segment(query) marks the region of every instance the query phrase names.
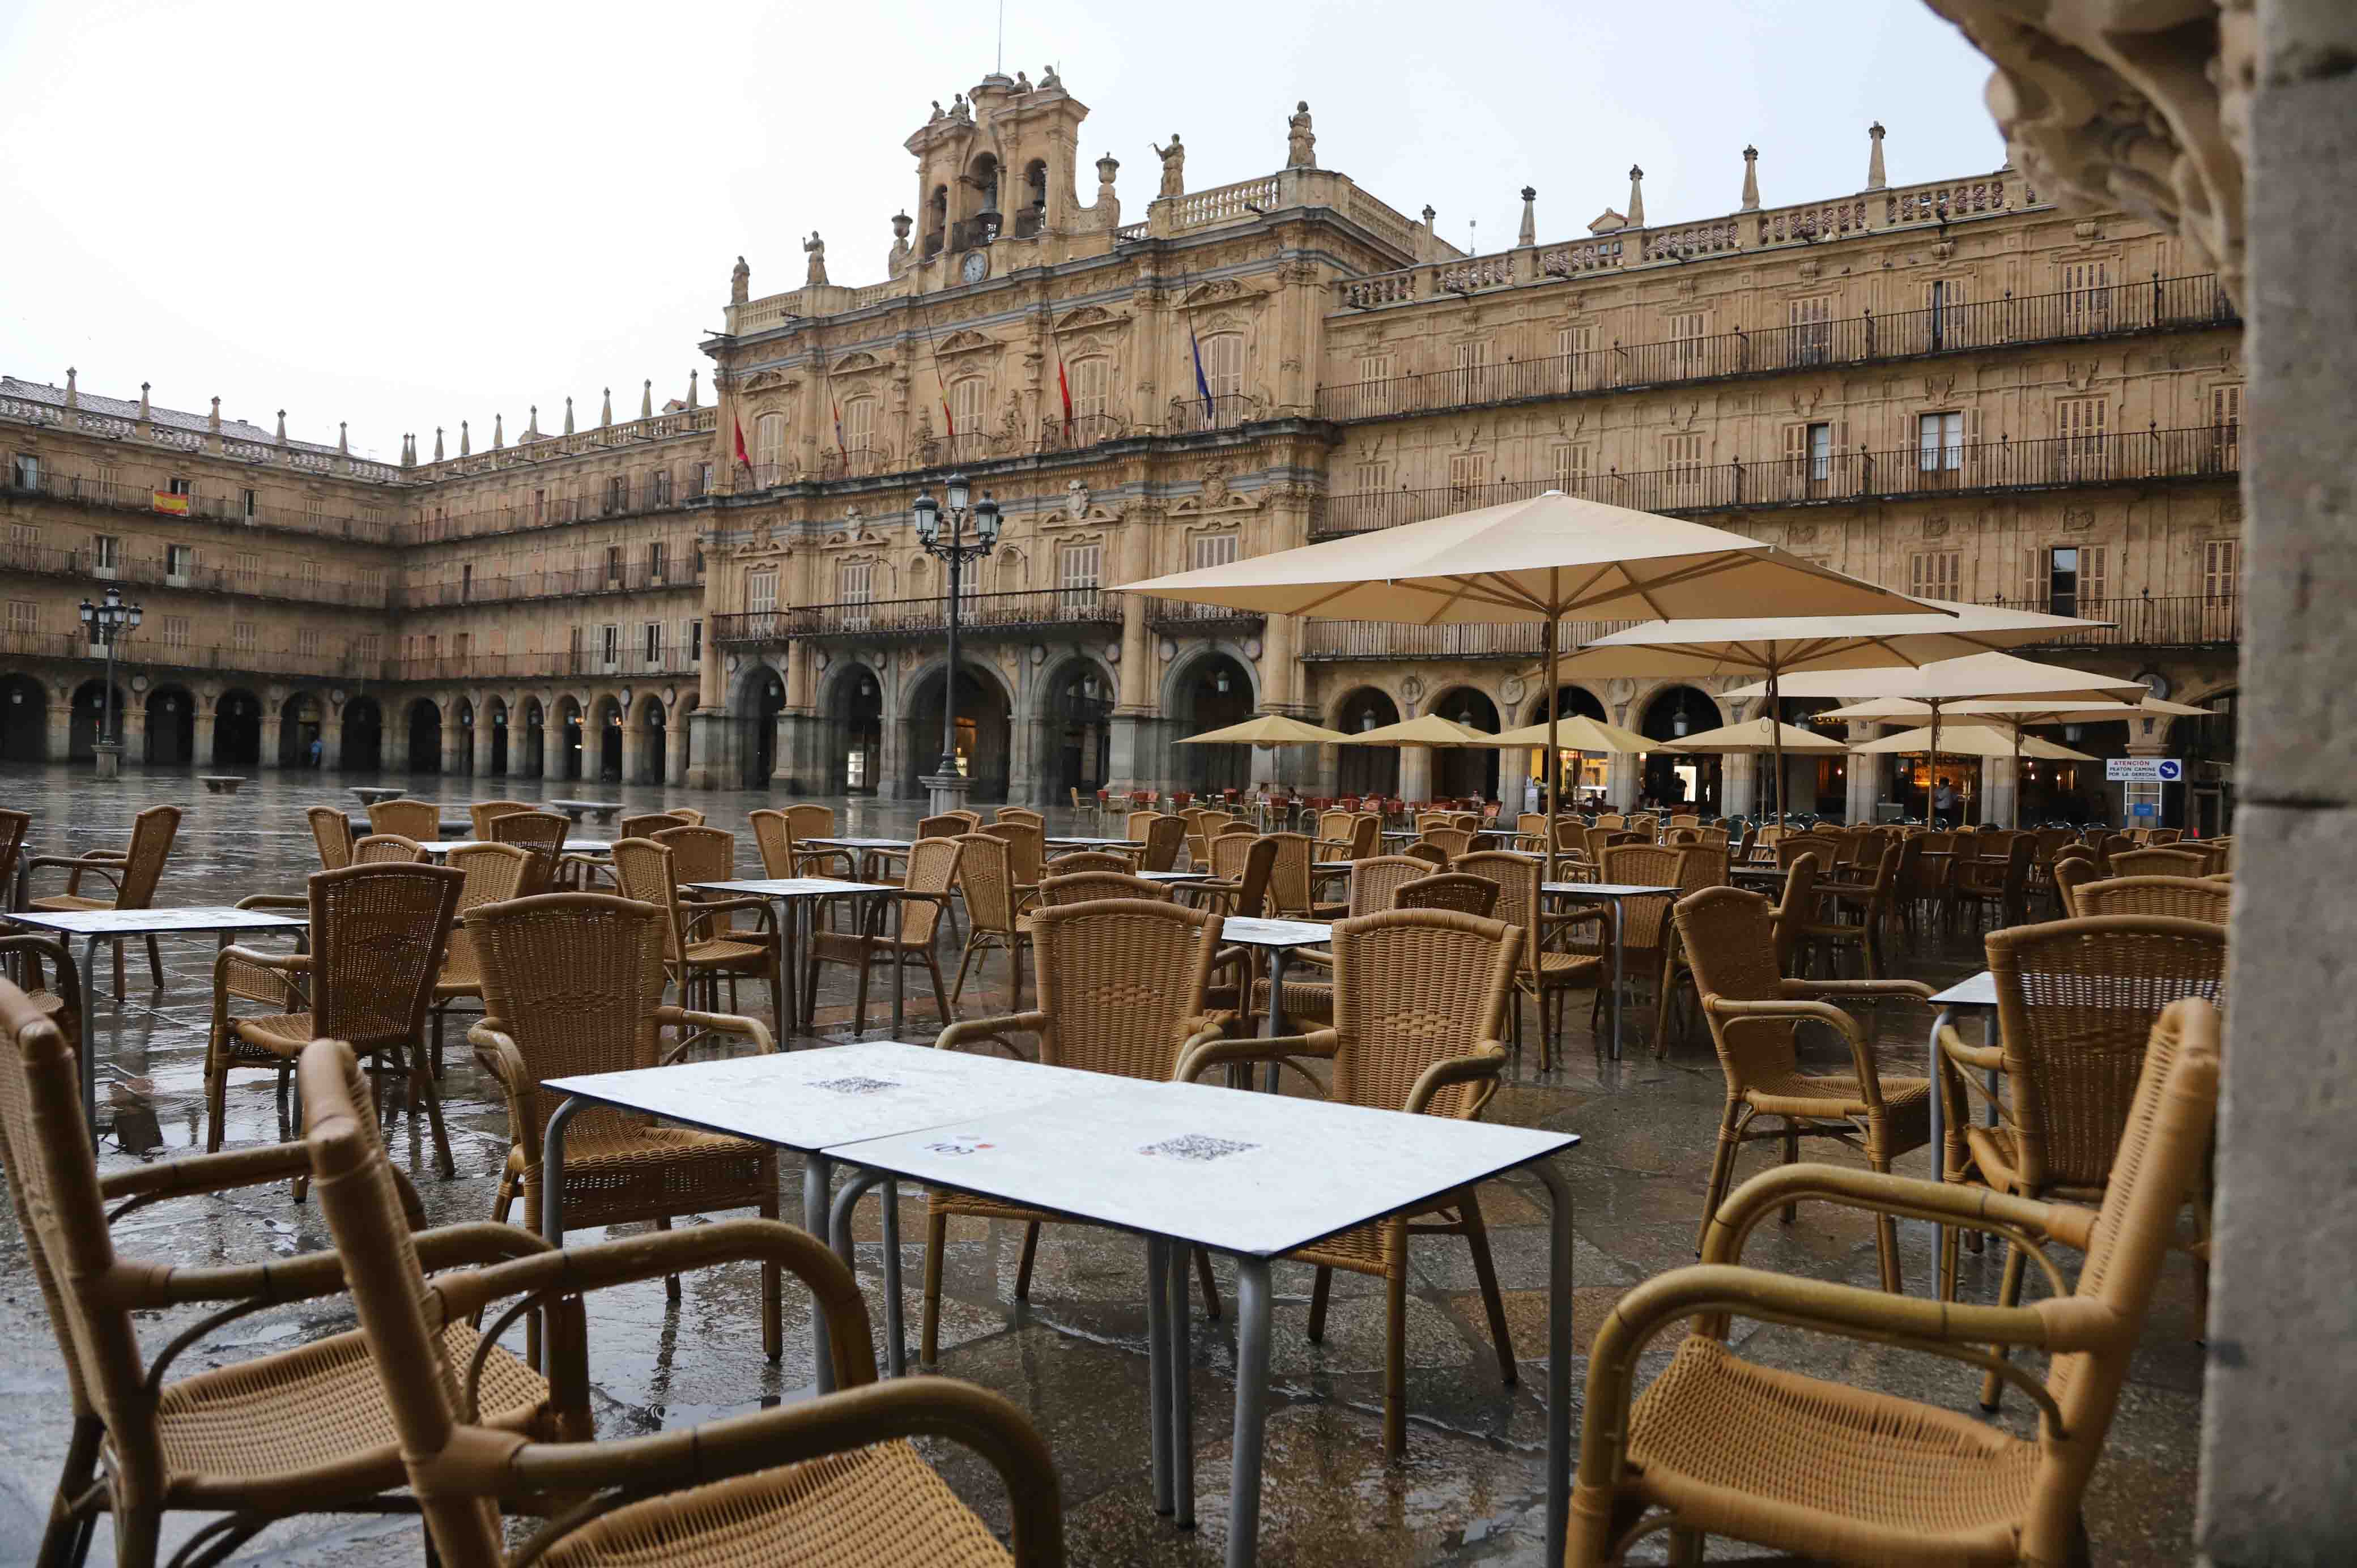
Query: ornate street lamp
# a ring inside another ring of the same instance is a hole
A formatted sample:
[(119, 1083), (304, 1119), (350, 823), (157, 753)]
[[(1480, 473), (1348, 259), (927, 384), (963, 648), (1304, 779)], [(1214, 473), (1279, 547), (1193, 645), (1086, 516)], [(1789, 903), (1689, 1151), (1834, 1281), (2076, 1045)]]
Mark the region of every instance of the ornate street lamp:
[(79, 617), (85, 628), (87, 639), (99, 643), (105, 649), (106, 672), (101, 704), (101, 728), (92, 746), (96, 777), (115, 778), (119, 772), (121, 747), (114, 701), (114, 671), (117, 643), (143, 622), (143, 609), (138, 604), (124, 605), (120, 587), (110, 583), (95, 606), (87, 598), (79, 605)]
[[(962, 582), (965, 561), (987, 556), (996, 547), (1002, 521), (1000, 509), (986, 490), (979, 501), (970, 504), (970, 488), (964, 475), (952, 473), (944, 482), (944, 503), (922, 489), (913, 503), (915, 527), (921, 547), (947, 564), (947, 657), (943, 693), (942, 753), (934, 776), (922, 780), (930, 790), (933, 815), (963, 808), (971, 782), (961, 770), (956, 750), (956, 680), (959, 669), (958, 636), (962, 607)], [(965, 537), (969, 518), (974, 539)], [(944, 535), (944, 512), (949, 525)]]

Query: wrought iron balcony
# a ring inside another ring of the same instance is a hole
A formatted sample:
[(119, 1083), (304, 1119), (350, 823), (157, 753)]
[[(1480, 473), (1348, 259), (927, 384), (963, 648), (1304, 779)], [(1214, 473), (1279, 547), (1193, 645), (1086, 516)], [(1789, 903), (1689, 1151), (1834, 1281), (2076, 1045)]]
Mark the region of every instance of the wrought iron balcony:
[[(726, 645), (775, 644), (796, 639), (842, 639), (883, 641), (925, 639), (946, 632), (945, 600), (935, 597), (845, 602), (716, 616), (709, 630), (714, 642)], [(1075, 628), (1119, 626), (1124, 614), (1119, 596), (1098, 587), (1026, 590), (963, 595), (960, 613), (960, 636), (987, 639), (1068, 626)]]

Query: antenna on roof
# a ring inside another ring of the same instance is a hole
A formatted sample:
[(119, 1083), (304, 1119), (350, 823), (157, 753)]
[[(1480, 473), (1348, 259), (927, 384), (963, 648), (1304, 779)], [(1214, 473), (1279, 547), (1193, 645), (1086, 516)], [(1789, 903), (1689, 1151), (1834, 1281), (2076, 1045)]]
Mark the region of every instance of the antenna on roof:
[(996, 74), (1003, 74), (1004, 34), (1005, 0), (999, 0), (997, 10), (997, 28), (996, 57), (994, 70)]

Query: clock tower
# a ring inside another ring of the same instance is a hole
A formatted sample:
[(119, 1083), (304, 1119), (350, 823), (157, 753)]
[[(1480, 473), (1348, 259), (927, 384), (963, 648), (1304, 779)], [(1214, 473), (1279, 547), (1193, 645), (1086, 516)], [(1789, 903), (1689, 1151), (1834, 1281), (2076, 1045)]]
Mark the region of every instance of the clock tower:
[(1102, 252), (1104, 233), (1118, 223), (1118, 209), (1102, 187), (1095, 206), (1081, 207), (1074, 185), (1079, 127), (1089, 113), (1049, 69), (1039, 81), (992, 73), (944, 108), (936, 102), (931, 118), (904, 143), (917, 161), (916, 241), (909, 266), (919, 294), (974, 285), (1018, 268), (1051, 263), (1075, 253), (1074, 238), (1087, 234), (1086, 253)]

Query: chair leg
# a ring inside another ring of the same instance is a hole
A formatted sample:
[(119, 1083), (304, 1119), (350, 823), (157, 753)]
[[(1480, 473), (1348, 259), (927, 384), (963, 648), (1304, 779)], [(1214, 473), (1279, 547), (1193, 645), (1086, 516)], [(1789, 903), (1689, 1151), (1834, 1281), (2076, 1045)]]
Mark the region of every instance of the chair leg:
[(64, 1568), (79, 1563), (81, 1555), (75, 1549), (77, 1543), (86, 1544), (91, 1520), (74, 1514), (71, 1504), (91, 1486), (104, 1428), (102, 1419), (93, 1414), (77, 1416), (37, 1559), (37, 1568)]
[(206, 1076), (207, 1113), (208, 1119), (207, 1149), (209, 1153), (219, 1152), (224, 1137), (225, 1099), (227, 1065), (221, 1042), (215, 1041), (209, 1056)]
[(1512, 1387), (1517, 1380), (1517, 1364), (1483, 1219), (1473, 1193), (1466, 1192), (1459, 1210), (1499, 1361), (1501, 1381)]
[(112, 944), (113, 999), (119, 1004), (124, 1000), (124, 946), (123, 939), (115, 939)]
[(925, 966), (929, 973), (942, 1027), (946, 1028), (954, 1019), (953, 1010), (947, 993), (939, 962), (929, 948), (923, 954)]
[(1386, 1277), (1386, 1341), (1383, 1373), (1383, 1433), (1386, 1458), (1394, 1463), (1405, 1457), (1406, 1445), (1405, 1417), (1405, 1351), (1406, 1276), (1404, 1239)]
[[(780, 1266), (772, 1261), (762, 1264), (762, 1336), (765, 1359), (774, 1365), (782, 1359), (782, 1284)], [(772, 1179), (769, 1185), (770, 1196), (757, 1208), (759, 1218), (773, 1221), (779, 1219), (779, 1207), (775, 1195), (775, 1183)]]
[[(2002, 1308), (2018, 1305), (2027, 1256), (2018, 1245), (2009, 1242), (1998, 1304)], [(1985, 1378), (1980, 1402), (1985, 1411), (1994, 1412), (1998, 1409), (2001, 1398), (2002, 1381), (1993, 1371)], [(1992, 1352), (2000, 1359), (2007, 1359), (2006, 1346), (1992, 1346)]]
[(1201, 1293), (1204, 1298), (1205, 1313), (1208, 1318), (1216, 1321), (1222, 1317), (1221, 1299), (1209, 1251), (1199, 1246), (1194, 1249), (1195, 1262)]
[[(666, 1299), (676, 1304), (682, 1299), (682, 1287), (680, 1278), (677, 1274), (667, 1274), (664, 1279)], [(658, 1216), (654, 1221), (656, 1231), (667, 1233), (673, 1229), (671, 1218), (667, 1216)]]
[[(1799, 1135), (1797, 1126), (1788, 1119), (1784, 1134), (1784, 1155), (1782, 1163), (1788, 1165), (1798, 1162), (1799, 1149)], [(1782, 1223), (1791, 1224), (1796, 1219), (1797, 1204), (1787, 1203), (1782, 1208), (1781, 1219)]]
[(1696, 1253), (1700, 1256), (1717, 1208), (1723, 1203), (1729, 1188), (1740, 1139), (1740, 1102), (1731, 1099), (1726, 1108), (1714, 1156), (1696, 1245)]
[(1671, 998), (1674, 984), (1676, 942), (1674, 935), (1664, 944), (1663, 961), (1658, 986), (1654, 1022), (1653, 1045), (1656, 1060), (1665, 1057), (1667, 1052), (1667, 1034)]
[(154, 1568), (158, 1559), (162, 1509), (152, 1502), (118, 1509), (115, 1513), (115, 1561), (118, 1568)]
[(920, 1365), (930, 1370), (937, 1361), (939, 1309), (948, 1215), (935, 1211), (929, 1213), (920, 1323)]
[(1961, 1235), (1959, 1227), (1943, 1225), (1941, 1229), (1938, 1283), (1939, 1299), (1943, 1302), (1954, 1302), (1957, 1284)]
[[(1895, 1219), (1887, 1213), (1877, 1216), (1878, 1259), (1883, 1290), (1893, 1294), (1904, 1294)], [(1878, 1173), (1889, 1174), (1889, 1161), (1886, 1158), (1876, 1157), (1869, 1160), (1871, 1167)]]
[(1017, 1273), (1014, 1292), (1015, 1299), (1028, 1302), (1028, 1290), (1035, 1262), (1037, 1247), (1040, 1232), (1040, 1223), (1035, 1220), (1026, 1222), (1024, 1238), (1019, 1257)]
[(969, 967), (973, 962), (977, 950), (974, 940), (970, 937), (963, 950), (957, 975), (951, 993), (951, 999), (952, 1006), (961, 999)]
[(1668, 1547), (1667, 1561), (1672, 1568), (1699, 1568), (1704, 1560), (1705, 1533), (1696, 1530), (1673, 1528), (1668, 1533)]
[(407, 1057), (412, 1084), (425, 1103), (439, 1170), (444, 1180), (455, 1179), (455, 1164), (447, 1134), (438, 1091), (430, 1071), (426, 1070), (417, 1042), (412, 1041), (404, 1046), (404, 1055)]
[(1308, 1326), (1307, 1337), (1312, 1343), (1322, 1342), (1330, 1290), (1332, 1271), (1329, 1266), (1319, 1265), (1315, 1268)]

